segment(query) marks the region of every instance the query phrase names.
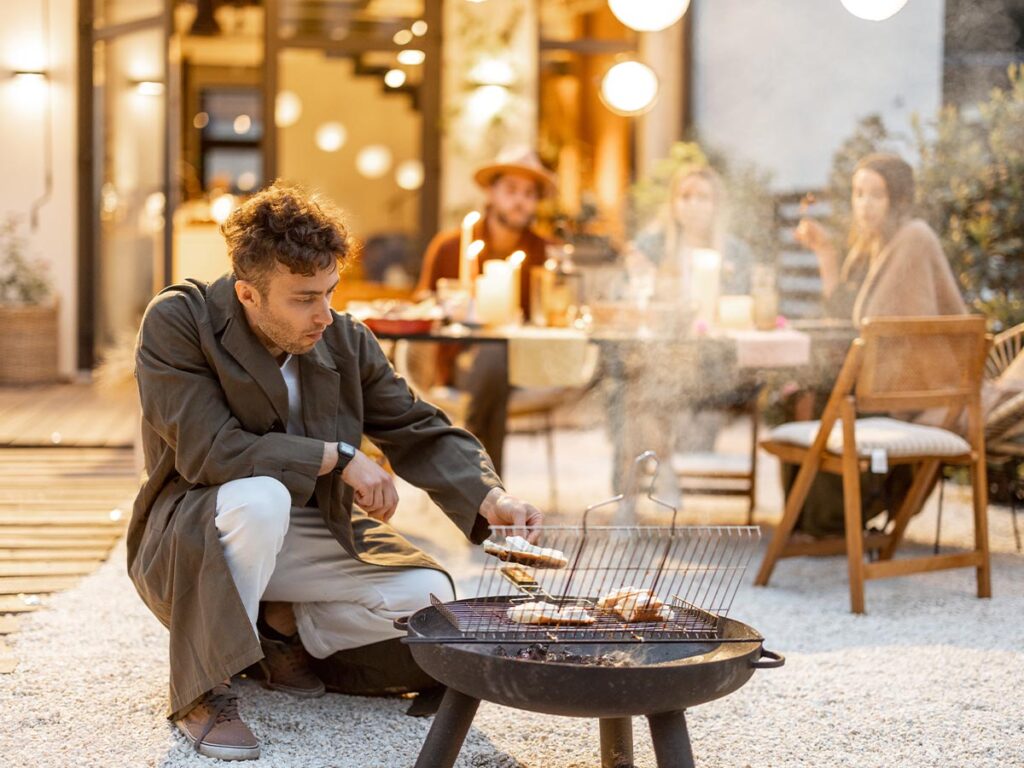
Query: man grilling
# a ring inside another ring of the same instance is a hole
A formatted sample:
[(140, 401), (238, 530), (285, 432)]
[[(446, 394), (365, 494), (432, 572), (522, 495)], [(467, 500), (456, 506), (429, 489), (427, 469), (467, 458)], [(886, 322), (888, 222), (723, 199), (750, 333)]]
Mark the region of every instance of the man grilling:
[(392, 369), (375, 338), (362, 324), (331, 310), (330, 299), (353, 244), (337, 212), (324, 201), (275, 184), (243, 204), (224, 225), (234, 272), (209, 284), (191, 281), (162, 290), (146, 311), (137, 346), (137, 376), (143, 411), (143, 441), (148, 478), (137, 497), (128, 536), (128, 569), (141, 597), (170, 632), (170, 715), (199, 753), (223, 759), (256, 759), (260, 743), (239, 716), (229, 679), (257, 662), (267, 686), (304, 698), (322, 695), (326, 686), (312, 671), (307, 651), (327, 674), (331, 690), (371, 695), (421, 689), (427, 685), (391, 622), (428, 604), (428, 594), (454, 600), (452, 580), (436, 562), (387, 525), (399, 502), (392, 477), (357, 448), (364, 434), (381, 448), (399, 475), (425, 490), (469, 539), (478, 544), (488, 535), (488, 524), (535, 525), (543, 519), (536, 508), (505, 493), (483, 446), (434, 407), (417, 399)]

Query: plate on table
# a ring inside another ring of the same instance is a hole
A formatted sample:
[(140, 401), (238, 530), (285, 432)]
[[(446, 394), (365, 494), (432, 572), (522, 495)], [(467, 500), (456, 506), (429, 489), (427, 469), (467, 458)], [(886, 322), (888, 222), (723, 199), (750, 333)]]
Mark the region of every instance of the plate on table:
[(427, 318), (400, 318), (378, 317), (367, 317), (364, 321), (365, 325), (376, 334), (399, 335), (413, 335), (428, 334), (432, 329), (435, 319)]

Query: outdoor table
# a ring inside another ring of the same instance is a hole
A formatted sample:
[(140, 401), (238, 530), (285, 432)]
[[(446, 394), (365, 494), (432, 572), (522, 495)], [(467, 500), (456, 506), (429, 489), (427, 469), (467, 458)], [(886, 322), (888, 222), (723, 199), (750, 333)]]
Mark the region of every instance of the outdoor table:
[[(828, 321), (769, 331), (729, 330), (681, 337), (633, 329), (596, 327), (588, 333), (569, 329), (526, 327), (480, 329), (460, 325), (436, 326), (427, 333), (378, 333), (381, 341), (416, 341), (449, 344), (506, 344), (509, 350), (509, 382), (514, 386), (584, 386), (578, 379), (588, 344), (597, 344), (601, 354), (599, 377), (610, 381), (607, 410), (613, 432), (633, 423), (632, 409), (668, 414), (678, 412), (681, 406), (750, 411), (755, 421), (759, 418), (758, 398), (763, 388), (794, 379), (813, 380), (836, 372), (855, 333), (851, 325)], [(753, 484), (756, 454), (743, 474)], [(618, 462), (613, 462), (613, 485), (618, 486)], [(629, 387), (631, 407), (622, 398)]]
[[(750, 383), (764, 383), (764, 374), (795, 375), (808, 368), (820, 368), (822, 362), (831, 369), (838, 350), (840, 361), (855, 333), (849, 324), (824, 321), (769, 331), (729, 330), (680, 337), (652, 332), (644, 333), (633, 329), (597, 328), (587, 332), (561, 328), (532, 327), (472, 328), (461, 324), (441, 325), (427, 332), (407, 333), (377, 333), (378, 340), (431, 342), (445, 344), (502, 344), (510, 346), (510, 382), (515, 386), (558, 386), (560, 375), (566, 375), (565, 386), (578, 385), (571, 372), (582, 359), (586, 342), (597, 344), (601, 348), (604, 373), (619, 379), (655, 363), (673, 368), (674, 384), (689, 396), (724, 394), (734, 388), (749, 389)], [(544, 381), (534, 381), (536, 374), (530, 371), (545, 371)]]

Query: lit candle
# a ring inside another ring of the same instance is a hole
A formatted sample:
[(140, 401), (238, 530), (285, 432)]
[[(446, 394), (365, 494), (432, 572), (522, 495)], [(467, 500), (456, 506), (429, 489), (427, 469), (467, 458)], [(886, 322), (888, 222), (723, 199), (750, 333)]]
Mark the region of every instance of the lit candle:
[(466, 282), (460, 281), (472, 295), (475, 283), (475, 279), (478, 274), (478, 259), (485, 246), (483, 240), (474, 240), (468, 246), (463, 260), (464, 266), (464, 273), (466, 277)]
[[(483, 263), (483, 277), (487, 278), (488, 302), (493, 304), (482, 310), (486, 317), (490, 318), (492, 324), (504, 324), (510, 321), (512, 314), (513, 306), (512, 301), (514, 293), (513, 284), (513, 270), (510, 264), (504, 260), (492, 259)], [(480, 305), (485, 302), (481, 298)]]
[(476, 298), (477, 318), (484, 326), (495, 326), (504, 324), (508, 322), (508, 312), (511, 299), (509, 273), (502, 274), (493, 269), (476, 278)]
[(507, 260), (511, 266), (512, 270), (512, 319), (518, 319), (521, 311), (522, 293), (521, 295), (522, 266), (526, 258), (525, 252), (521, 250), (517, 250), (511, 254)]
[(720, 287), (721, 257), (718, 252), (710, 249), (695, 249), (692, 253), (692, 280), (690, 292), (690, 297), (697, 307), (697, 315), (696, 319), (712, 326), (716, 320), (715, 315), (718, 308), (718, 298)]
[(464, 289), (471, 291), (476, 271), (470, 269), (469, 254), (470, 248), (473, 243), (474, 228), (481, 218), (481, 214), (477, 211), (472, 211), (462, 220), (460, 243), (459, 280)]

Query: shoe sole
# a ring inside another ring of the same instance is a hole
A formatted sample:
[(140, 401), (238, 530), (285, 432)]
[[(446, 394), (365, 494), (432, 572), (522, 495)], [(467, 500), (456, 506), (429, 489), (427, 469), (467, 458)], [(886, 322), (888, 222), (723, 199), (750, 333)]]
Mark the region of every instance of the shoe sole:
[[(243, 747), (211, 744), (204, 742), (198, 745), (196, 751), (207, 757), (230, 761), (254, 760), (260, 758), (260, 749), (259, 745), (252, 747)], [(195, 739), (182, 724), (182, 721), (175, 721), (180, 732), (184, 735), (191, 745), (195, 748)]]

